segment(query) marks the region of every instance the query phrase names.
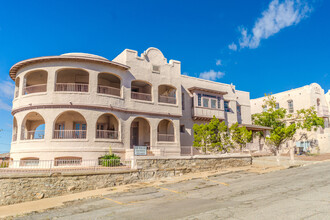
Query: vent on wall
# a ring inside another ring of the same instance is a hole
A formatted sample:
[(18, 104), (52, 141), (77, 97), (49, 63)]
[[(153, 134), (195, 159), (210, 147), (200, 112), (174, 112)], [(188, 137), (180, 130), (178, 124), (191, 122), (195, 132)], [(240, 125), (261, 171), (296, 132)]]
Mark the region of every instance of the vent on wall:
[(152, 68), (152, 72), (156, 73), (160, 73), (160, 66), (153, 65)]

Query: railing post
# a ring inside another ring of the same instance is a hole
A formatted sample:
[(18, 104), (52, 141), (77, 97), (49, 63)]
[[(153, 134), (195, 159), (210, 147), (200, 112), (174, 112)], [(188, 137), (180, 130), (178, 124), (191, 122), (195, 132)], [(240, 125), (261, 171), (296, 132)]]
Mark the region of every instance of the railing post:
[(49, 172), (50, 170), (50, 176), (52, 173), (52, 162), (54, 161), (50, 160), (50, 167)]

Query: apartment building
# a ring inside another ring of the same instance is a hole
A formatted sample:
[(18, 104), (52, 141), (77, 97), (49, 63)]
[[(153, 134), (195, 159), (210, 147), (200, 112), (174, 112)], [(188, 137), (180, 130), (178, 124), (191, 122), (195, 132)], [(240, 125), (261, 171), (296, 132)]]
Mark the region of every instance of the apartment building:
[[(303, 148), (304, 151), (308, 151), (324, 153), (330, 153), (330, 135), (329, 120), (330, 114), (329, 109), (330, 103), (330, 99), (329, 91), (326, 95), (324, 91), (319, 84), (313, 83), (309, 85), (275, 94), (271, 94), (276, 98), (276, 108), (283, 108), (287, 109), (287, 113), (295, 114), (297, 110), (310, 108), (310, 107), (314, 106), (318, 116), (323, 118), (325, 123), (325, 129), (320, 128), (315, 131), (307, 132), (302, 130), (298, 130), (293, 140), (289, 142), (287, 146), (284, 146), (284, 149), (288, 149), (288, 147), (293, 146)], [(264, 102), (262, 101), (266, 98), (263, 97), (255, 99), (251, 99), (251, 114), (259, 113), (263, 111), (267, 110), (267, 106), (263, 106)]]
[(13, 118), (13, 136), (10, 154), (13, 160), (37, 160), (96, 159), (108, 152), (109, 148), (124, 159), (129, 159), (133, 154), (133, 146), (147, 146), (151, 156), (178, 156), (183, 154), (182, 149), (193, 146), (193, 134), (192, 127), (194, 123), (204, 123), (208, 121), (214, 116), (230, 125), (237, 122), (251, 129), (265, 129), (251, 125), (251, 119), (249, 93), (237, 90), (234, 86), (181, 75), (181, 62), (173, 60), (167, 61), (161, 51), (155, 48), (149, 48), (139, 56), (137, 51), (126, 49), (111, 61), (103, 57), (82, 53), (72, 53), (28, 59), (15, 64), (10, 70), (10, 76), (15, 82), (15, 93), (12, 112)]

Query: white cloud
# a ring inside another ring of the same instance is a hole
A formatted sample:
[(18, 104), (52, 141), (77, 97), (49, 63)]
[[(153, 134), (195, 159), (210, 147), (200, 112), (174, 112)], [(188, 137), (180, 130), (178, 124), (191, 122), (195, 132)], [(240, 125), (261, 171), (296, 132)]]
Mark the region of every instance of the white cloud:
[(228, 45), (228, 47), (230, 50), (237, 51), (237, 45), (233, 42), (232, 44)]
[(222, 62), (219, 58), (217, 61), (216, 59), (216, 64), (217, 66), (221, 66), (222, 64)]
[(15, 87), (13, 83), (9, 81), (0, 81), (0, 97), (3, 98), (7, 98), (12, 99), (14, 94)]
[(217, 71), (217, 72), (213, 70), (209, 70), (211, 71), (205, 71), (207, 72), (200, 73), (199, 78), (205, 79), (208, 80), (216, 80), (221, 78), (226, 74), (220, 71)]
[(243, 27), (239, 28), (241, 35), (239, 42), (240, 48), (246, 48), (244, 47), (252, 48), (256, 48), (259, 46), (262, 39), (266, 39), (273, 35), (277, 33), (282, 29), (290, 26), (298, 24), (302, 19), (307, 18), (312, 10), (311, 6), (307, 4), (306, 0), (286, 0), (282, 1), (276, 0), (272, 0), (269, 5), (267, 9), (263, 12), (261, 17), (257, 19), (252, 30), (252, 33), (249, 33), (248, 29)]
[(12, 107), (11, 109), (11, 106), (1, 99), (0, 100), (0, 109), (2, 110), (11, 111)]
[(15, 87), (13, 83), (9, 81), (0, 81), (0, 109), (2, 110), (11, 111), (11, 104), (7, 104), (10, 103), (11, 103), (12, 98), (13, 98)]

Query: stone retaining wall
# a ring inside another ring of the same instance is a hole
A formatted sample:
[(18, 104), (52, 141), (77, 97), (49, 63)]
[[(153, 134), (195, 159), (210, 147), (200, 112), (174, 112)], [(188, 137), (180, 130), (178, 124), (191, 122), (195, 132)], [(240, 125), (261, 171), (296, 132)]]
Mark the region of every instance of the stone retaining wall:
[(159, 158), (138, 158), (136, 161), (138, 169), (130, 170), (115, 171), (104, 173), (97, 172), (85, 173), (80, 173), (44, 174), (9, 174), (0, 176), (0, 205), (5, 205), (53, 197), (66, 194), (126, 184), (166, 177), (181, 175), (186, 173), (218, 169), (230, 167), (234, 167), (250, 165), (253, 162), (251, 156), (213, 157), (202, 156), (196, 157)]

